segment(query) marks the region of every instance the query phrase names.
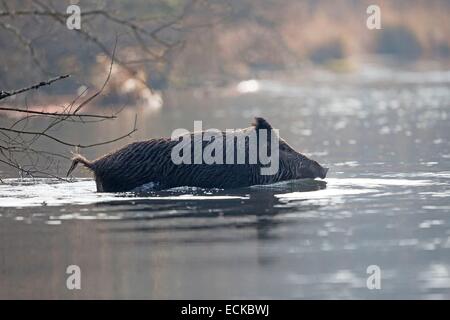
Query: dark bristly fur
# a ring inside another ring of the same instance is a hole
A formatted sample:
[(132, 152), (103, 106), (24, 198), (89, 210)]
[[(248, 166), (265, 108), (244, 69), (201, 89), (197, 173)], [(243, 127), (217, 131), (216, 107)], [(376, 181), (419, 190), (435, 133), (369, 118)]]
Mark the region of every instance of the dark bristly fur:
[[(169, 137), (144, 141), (131, 143), (116, 151), (103, 156), (93, 161), (88, 160), (80, 155), (75, 155), (71, 167), (68, 172), (68, 176), (76, 167), (80, 163), (94, 173), (98, 192), (117, 192), (128, 191), (144, 184), (152, 182), (158, 184), (160, 189), (164, 189), (181, 186), (192, 186), (208, 188), (232, 188), (243, 187), (260, 184), (266, 184), (288, 180), (306, 178), (325, 178), (328, 169), (321, 166), (315, 161), (308, 158), (292, 149), (283, 139), (279, 138), (279, 171), (273, 175), (261, 175), (260, 170), (262, 165), (258, 162), (257, 164), (181, 164), (177, 165), (172, 162), (171, 155), (172, 148), (180, 141), (171, 141)], [(254, 129), (258, 135), (258, 129), (272, 129), (271, 125), (262, 118), (255, 118), (254, 126), (238, 131), (244, 133)], [(194, 139), (202, 139), (202, 132), (191, 133), (191, 149), (193, 153)], [(203, 141), (203, 149), (212, 141)], [(247, 140), (246, 147), (247, 160), (249, 148)], [(224, 163), (225, 159), (225, 147), (223, 151)], [(234, 154), (236, 160), (236, 145)], [(225, 142), (225, 132), (223, 136)]]

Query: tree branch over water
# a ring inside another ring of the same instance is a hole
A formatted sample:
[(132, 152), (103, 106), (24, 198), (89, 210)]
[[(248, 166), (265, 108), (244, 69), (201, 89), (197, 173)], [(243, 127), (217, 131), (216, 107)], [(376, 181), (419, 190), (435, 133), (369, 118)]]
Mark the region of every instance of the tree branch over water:
[[(66, 161), (70, 158), (61, 154), (51, 152), (44, 150), (37, 150), (33, 148), (33, 144), (40, 138), (45, 138), (61, 145), (76, 148), (89, 148), (108, 144), (119, 141), (131, 136), (137, 129), (137, 115), (135, 118), (133, 126), (128, 132), (115, 138), (110, 139), (89, 144), (84, 144), (66, 141), (63, 139), (50, 133), (51, 129), (68, 121), (79, 123), (81, 125), (86, 125), (84, 118), (95, 118), (99, 120), (117, 119), (117, 113), (112, 115), (86, 114), (79, 113), (82, 109), (90, 103), (102, 93), (111, 77), (117, 43), (117, 38), (116, 38), (109, 70), (103, 85), (95, 93), (83, 100), (77, 103), (85, 91), (80, 94), (60, 112), (52, 112), (38, 111), (20, 108), (10, 107), (0, 107), (0, 110), (8, 115), (12, 113), (25, 113), (25, 116), (21, 118), (9, 127), (0, 127), (0, 163), (16, 169), (22, 177), (27, 176), (33, 177), (40, 176), (45, 176), (66, 180), (53, 173), (60, 164), (58, 157)], [(59, 80), (69, 77), (69, 75), (63, 75), (51, 79), (47, 81), (43, 81), (31, 86), (20, 89), (8, 91), (1, 91), (0, 96), (0, 100), (5, 99), (32, 90), (36, 90), (49, 85)], [(44, 129), (38, 130), (28, 130), (27, 125), (32, 117), (45, 118), (51, 118), (52, 120)], [(28, 165), (22, 165), (24, 159), (28, 159)], [(25, 123), (21, 128), (16, 128), (20, 123)]]

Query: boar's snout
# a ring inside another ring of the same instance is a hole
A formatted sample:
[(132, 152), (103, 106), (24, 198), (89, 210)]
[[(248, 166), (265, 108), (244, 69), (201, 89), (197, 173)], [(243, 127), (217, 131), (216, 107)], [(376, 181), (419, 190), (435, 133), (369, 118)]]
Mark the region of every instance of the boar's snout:
[(309, 168), (312, 178), (314, 178), (318, 177), (322, 179), (324, 179), (326, 176), (329, 169), (330, 168), (322, 167), (320, 164), (313, 160), (310, 165)]

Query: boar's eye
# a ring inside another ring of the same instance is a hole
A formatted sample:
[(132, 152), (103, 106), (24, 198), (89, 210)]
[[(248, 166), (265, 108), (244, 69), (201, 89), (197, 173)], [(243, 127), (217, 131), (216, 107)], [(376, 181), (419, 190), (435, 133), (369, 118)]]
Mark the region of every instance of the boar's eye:
[(281, 138), (279, 141), (279, 149), (282, 150), (287, 150), (287, 145)]
[(282, 151), (286, 151), (289, 149), (283, 144), (282, 143), (279, 147), (280, 150)]
[(295, 151), (285, 142), (280, 141), (279, 148), (282, 151), (288, 152)]

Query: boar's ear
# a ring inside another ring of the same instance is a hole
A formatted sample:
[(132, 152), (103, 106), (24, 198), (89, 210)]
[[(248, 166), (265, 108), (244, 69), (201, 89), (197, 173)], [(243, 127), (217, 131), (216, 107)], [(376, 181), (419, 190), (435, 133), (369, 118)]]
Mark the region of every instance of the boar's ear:
[(260, 117), (256, 117), (255, 116), (254, 121), (252, 124), (255, 128), (257, 130), (261, 129), (265, 129), (269, 130), (273, 128), (272, 127), (264, 118)]

